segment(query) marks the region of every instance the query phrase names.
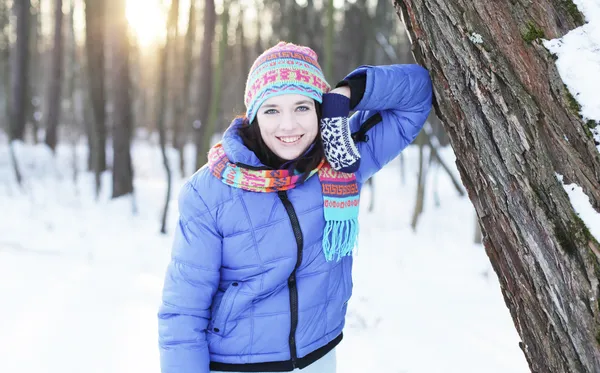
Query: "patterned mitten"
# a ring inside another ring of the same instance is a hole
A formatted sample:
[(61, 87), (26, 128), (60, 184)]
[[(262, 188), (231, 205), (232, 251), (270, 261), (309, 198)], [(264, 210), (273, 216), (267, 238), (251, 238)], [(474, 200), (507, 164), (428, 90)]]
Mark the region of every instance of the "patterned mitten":
[(322, 107), (321, 132), (325, 155), (330, 164), (335, 170), (346, 173), (353, 173), (357, 171), (360, 165), (360, 154), (351, 136), (348, 117), (350, 110), (350, 99), (344, 95), (333, 93), (327, 93), (323, 95)]

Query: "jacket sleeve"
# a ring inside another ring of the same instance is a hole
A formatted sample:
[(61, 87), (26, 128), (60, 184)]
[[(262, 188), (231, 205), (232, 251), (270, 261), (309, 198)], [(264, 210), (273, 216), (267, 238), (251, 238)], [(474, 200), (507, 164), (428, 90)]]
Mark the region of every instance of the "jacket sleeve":
[(356, 175), (359, 182), (363, 183), (404, 150), (416, 137), (426, 121), (432, 106), (432, 85), (428, 70), (414, 63), (405, 65), (371, 66), (361, 66), (345, 78), (350, 79), (355, 76), (366, 75), (366, 85), (363, 98), (356, 107), (357, 112), (350, 118), (350, 127), (352, 132), (356, 132), (362, 123), (377, 112), (381, 113), (382, 122), (374, 126), (368, 133), (369, 141), (357, 143), (361, 158), (361, 163)]
[(158, 314), (160, 360), (162, 373), (208, 373), (210, 360), (206, 336), (206, 329), (211, 316), (211, 303), (219, 284), (220, 276), (222, 238), (218, 232), (215, 221), (201, 197), (188, 181), (180, 191), (179, 202), (180, 217), (175, 235), (170, 262), (166, 271), (161, 305)]

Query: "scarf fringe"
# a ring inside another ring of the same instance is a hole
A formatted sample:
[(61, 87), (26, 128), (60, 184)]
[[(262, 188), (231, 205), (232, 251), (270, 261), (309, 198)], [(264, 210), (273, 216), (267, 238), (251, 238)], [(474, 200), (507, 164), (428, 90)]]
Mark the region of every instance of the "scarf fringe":
[(351, 256), (357, 244), (357, 240), (359, 229), (358, 219), (353, 219), (342, 221), (327, 221), (323, 235), (323, 240), (322, 244), (325, 257), (327, 261), (340, 260), (345, 256)]

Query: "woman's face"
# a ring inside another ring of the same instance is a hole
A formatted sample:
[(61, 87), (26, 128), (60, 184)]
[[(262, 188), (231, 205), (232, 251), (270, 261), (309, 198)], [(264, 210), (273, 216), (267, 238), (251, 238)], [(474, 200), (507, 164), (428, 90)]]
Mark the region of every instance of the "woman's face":
[(302, 155), (313, 142), (318, 133), (318, 119), (314, 100), (305, 96), (297, 94), (286, 94), (278, 96), (271, 97), (262, 104), (257, 113), (257, 119), (262, 139), (272, 152), (284, 160), (292, 160), (297, 158)]

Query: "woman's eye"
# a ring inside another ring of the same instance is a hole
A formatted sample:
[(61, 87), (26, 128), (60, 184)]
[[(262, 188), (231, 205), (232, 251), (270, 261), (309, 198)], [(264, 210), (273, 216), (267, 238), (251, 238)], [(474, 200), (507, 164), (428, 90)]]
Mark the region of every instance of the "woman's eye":
[(296, 109), (299, 111), (307, 111), (311, 109), (307, 106), (300, 106)]
[(269, 109), (265, 111), (264, 114), (271, 115), (271, 114), (275, 114), (278, 112), (274, 109)]

